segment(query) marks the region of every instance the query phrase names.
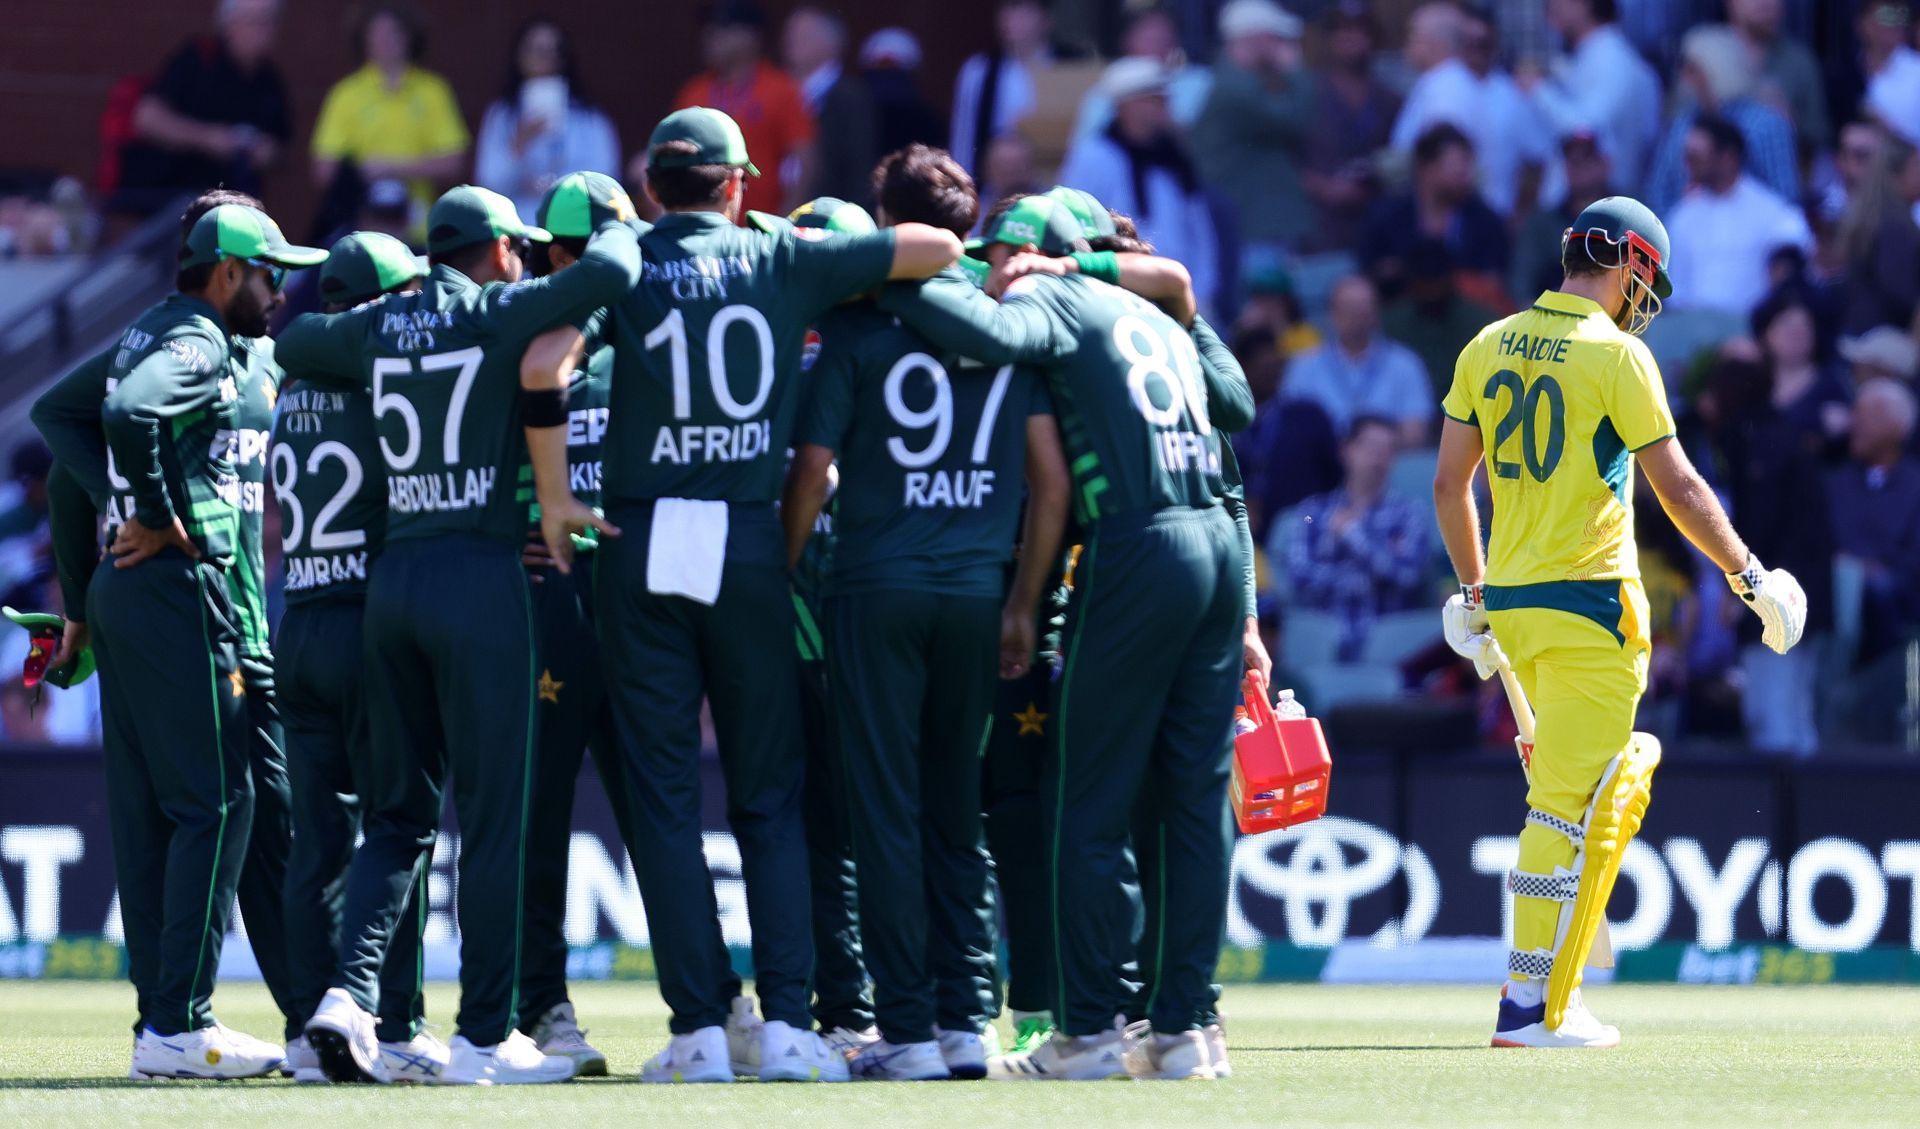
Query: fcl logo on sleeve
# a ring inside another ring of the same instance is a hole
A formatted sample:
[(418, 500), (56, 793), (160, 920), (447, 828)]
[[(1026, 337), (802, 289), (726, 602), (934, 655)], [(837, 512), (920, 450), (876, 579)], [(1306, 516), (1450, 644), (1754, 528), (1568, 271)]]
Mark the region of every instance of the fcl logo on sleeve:
[(809, 372), (816, 362), (822, 347), (822, 340), (820, 334), (810, 327), (806, 332), (803, 342), (800, 358), (800, 368), (802, 372)]

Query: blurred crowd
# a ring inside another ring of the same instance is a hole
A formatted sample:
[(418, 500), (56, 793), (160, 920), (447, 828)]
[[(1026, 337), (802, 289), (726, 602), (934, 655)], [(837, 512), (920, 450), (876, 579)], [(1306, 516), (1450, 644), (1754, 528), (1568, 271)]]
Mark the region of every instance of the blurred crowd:
[[(1261, 556), (1262, 606), (1274, 649), (1311, 706), (1401, 696), (1475, 703), (1497, 741), (1497, 702), (1437, 650), (1439, 597), (1451, 586), (1428, 501), (1437, 405), (1460, 347), (1482, 326), (1558, 284), (1559, 236), (1585, 204), (1614, 192), (1639, 195), (1662, 215), (1672, 236), (1674, 293), (1647, 338), (1666, 374), (1687, 450), (1715, 484), (1759, 556), (1806, 582), (1815, 645), (1772, 656), (1711, 565), (1687, 547), (1643, 489), (1638, 508), (1642, 564), (1656, 613), (1656, 663), (1641, 728), (1803, 757), (1832, 744), (1899, 741), (1913, 720), (1909, 667), (1920, 650), (1920, 488), (1914, 388), (1920, 362), (1920, 62), (1913, 11), (1897, 0), (1299, 0), (1109, 0), (1091, 5), (1002, 0), (991, 10), (994, 46), (964, 62), (950, 91), (929, 89), (918, 38), (909, 27), (850, 28), (828, 7), (800, 6), (776, 24), (751, 0), (719, 0), (703, 7), (699, 59), (674, 104), (719, 106), (740, 121), (756, 165), (747, 206), (778, 211), (823, 194), (864, 203), (875, 157), (915, 140), (948, 147), (981, 183), (983, 201), (1065, 182), (1132, 216), (1146, 241), (1188, 264), (1208, 315), (1230, 331), (1261, 405), (1254, 427), (1237, 439)], [(353, 30), (361, 63), (324, 97), (304, 160), (295, 156), (275, 0), (223, 0), (212, 23), (144, 77), (117, 86), (103, 126), (102, 210), (138, 216), (215, 182), (258, 193), (268, 169), (303, 163), (322, 195), (308, 243), (359, 227), (414, 238), (436, 192), (467, 179), (508, 194), (526, 215), (554, 177), (581, 168), (637, 179), (638, 138), (621, 139), (604, 107), (620, 76), (581, 74), (564, 24), (536, 17), (503, 46), (504, 82), (472, 117), (426, 51), (430, 28), (409, 3), (367, 4)], [(0, 185), (0, 255), (74, 249), (83, 224), (63, 221), (54, 197), (8, 198)]]

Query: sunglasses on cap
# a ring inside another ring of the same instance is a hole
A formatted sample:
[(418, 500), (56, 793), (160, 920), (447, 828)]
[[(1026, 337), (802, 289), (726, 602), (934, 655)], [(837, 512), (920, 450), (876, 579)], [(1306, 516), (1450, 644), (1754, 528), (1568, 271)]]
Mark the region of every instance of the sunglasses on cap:
[(233, 258), (245, 265), (257, 268), (267, 272), (270, 289), (277, 294), (282, 290), (289, 272), (287, 267), (262, 259), (233, 256), (221, 251), (222, 258)]

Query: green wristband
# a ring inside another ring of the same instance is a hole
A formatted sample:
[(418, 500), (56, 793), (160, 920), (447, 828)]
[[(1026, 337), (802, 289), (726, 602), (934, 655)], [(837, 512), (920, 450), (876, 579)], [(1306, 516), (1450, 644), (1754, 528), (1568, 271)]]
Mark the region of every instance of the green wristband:
[(1117, 253), (1110, 251), (1100, 252), (1077, 252), (1070, 256), (1076, 264), (1078, 272), (1091, 278), (1113, 285), (1120, 285), (1120, 267)]

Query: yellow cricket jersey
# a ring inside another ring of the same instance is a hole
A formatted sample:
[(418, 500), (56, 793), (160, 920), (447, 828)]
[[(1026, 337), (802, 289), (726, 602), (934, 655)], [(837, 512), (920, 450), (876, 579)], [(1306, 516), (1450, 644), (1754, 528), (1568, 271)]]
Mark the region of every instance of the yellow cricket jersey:
[(1486, 582), (1490, 588), (1572, 581), (1630, 579), (1640, 575), (1633, 535), (1630, 454), (1675, 433), (1660, 371), (1643, 341), (1617, 328), (1596, 302), (1548, 290), (1528, 309), (1487, 326), (1463, 349), (1442, 408), (1447, 417), (1481, 429), (1493, 502)]

